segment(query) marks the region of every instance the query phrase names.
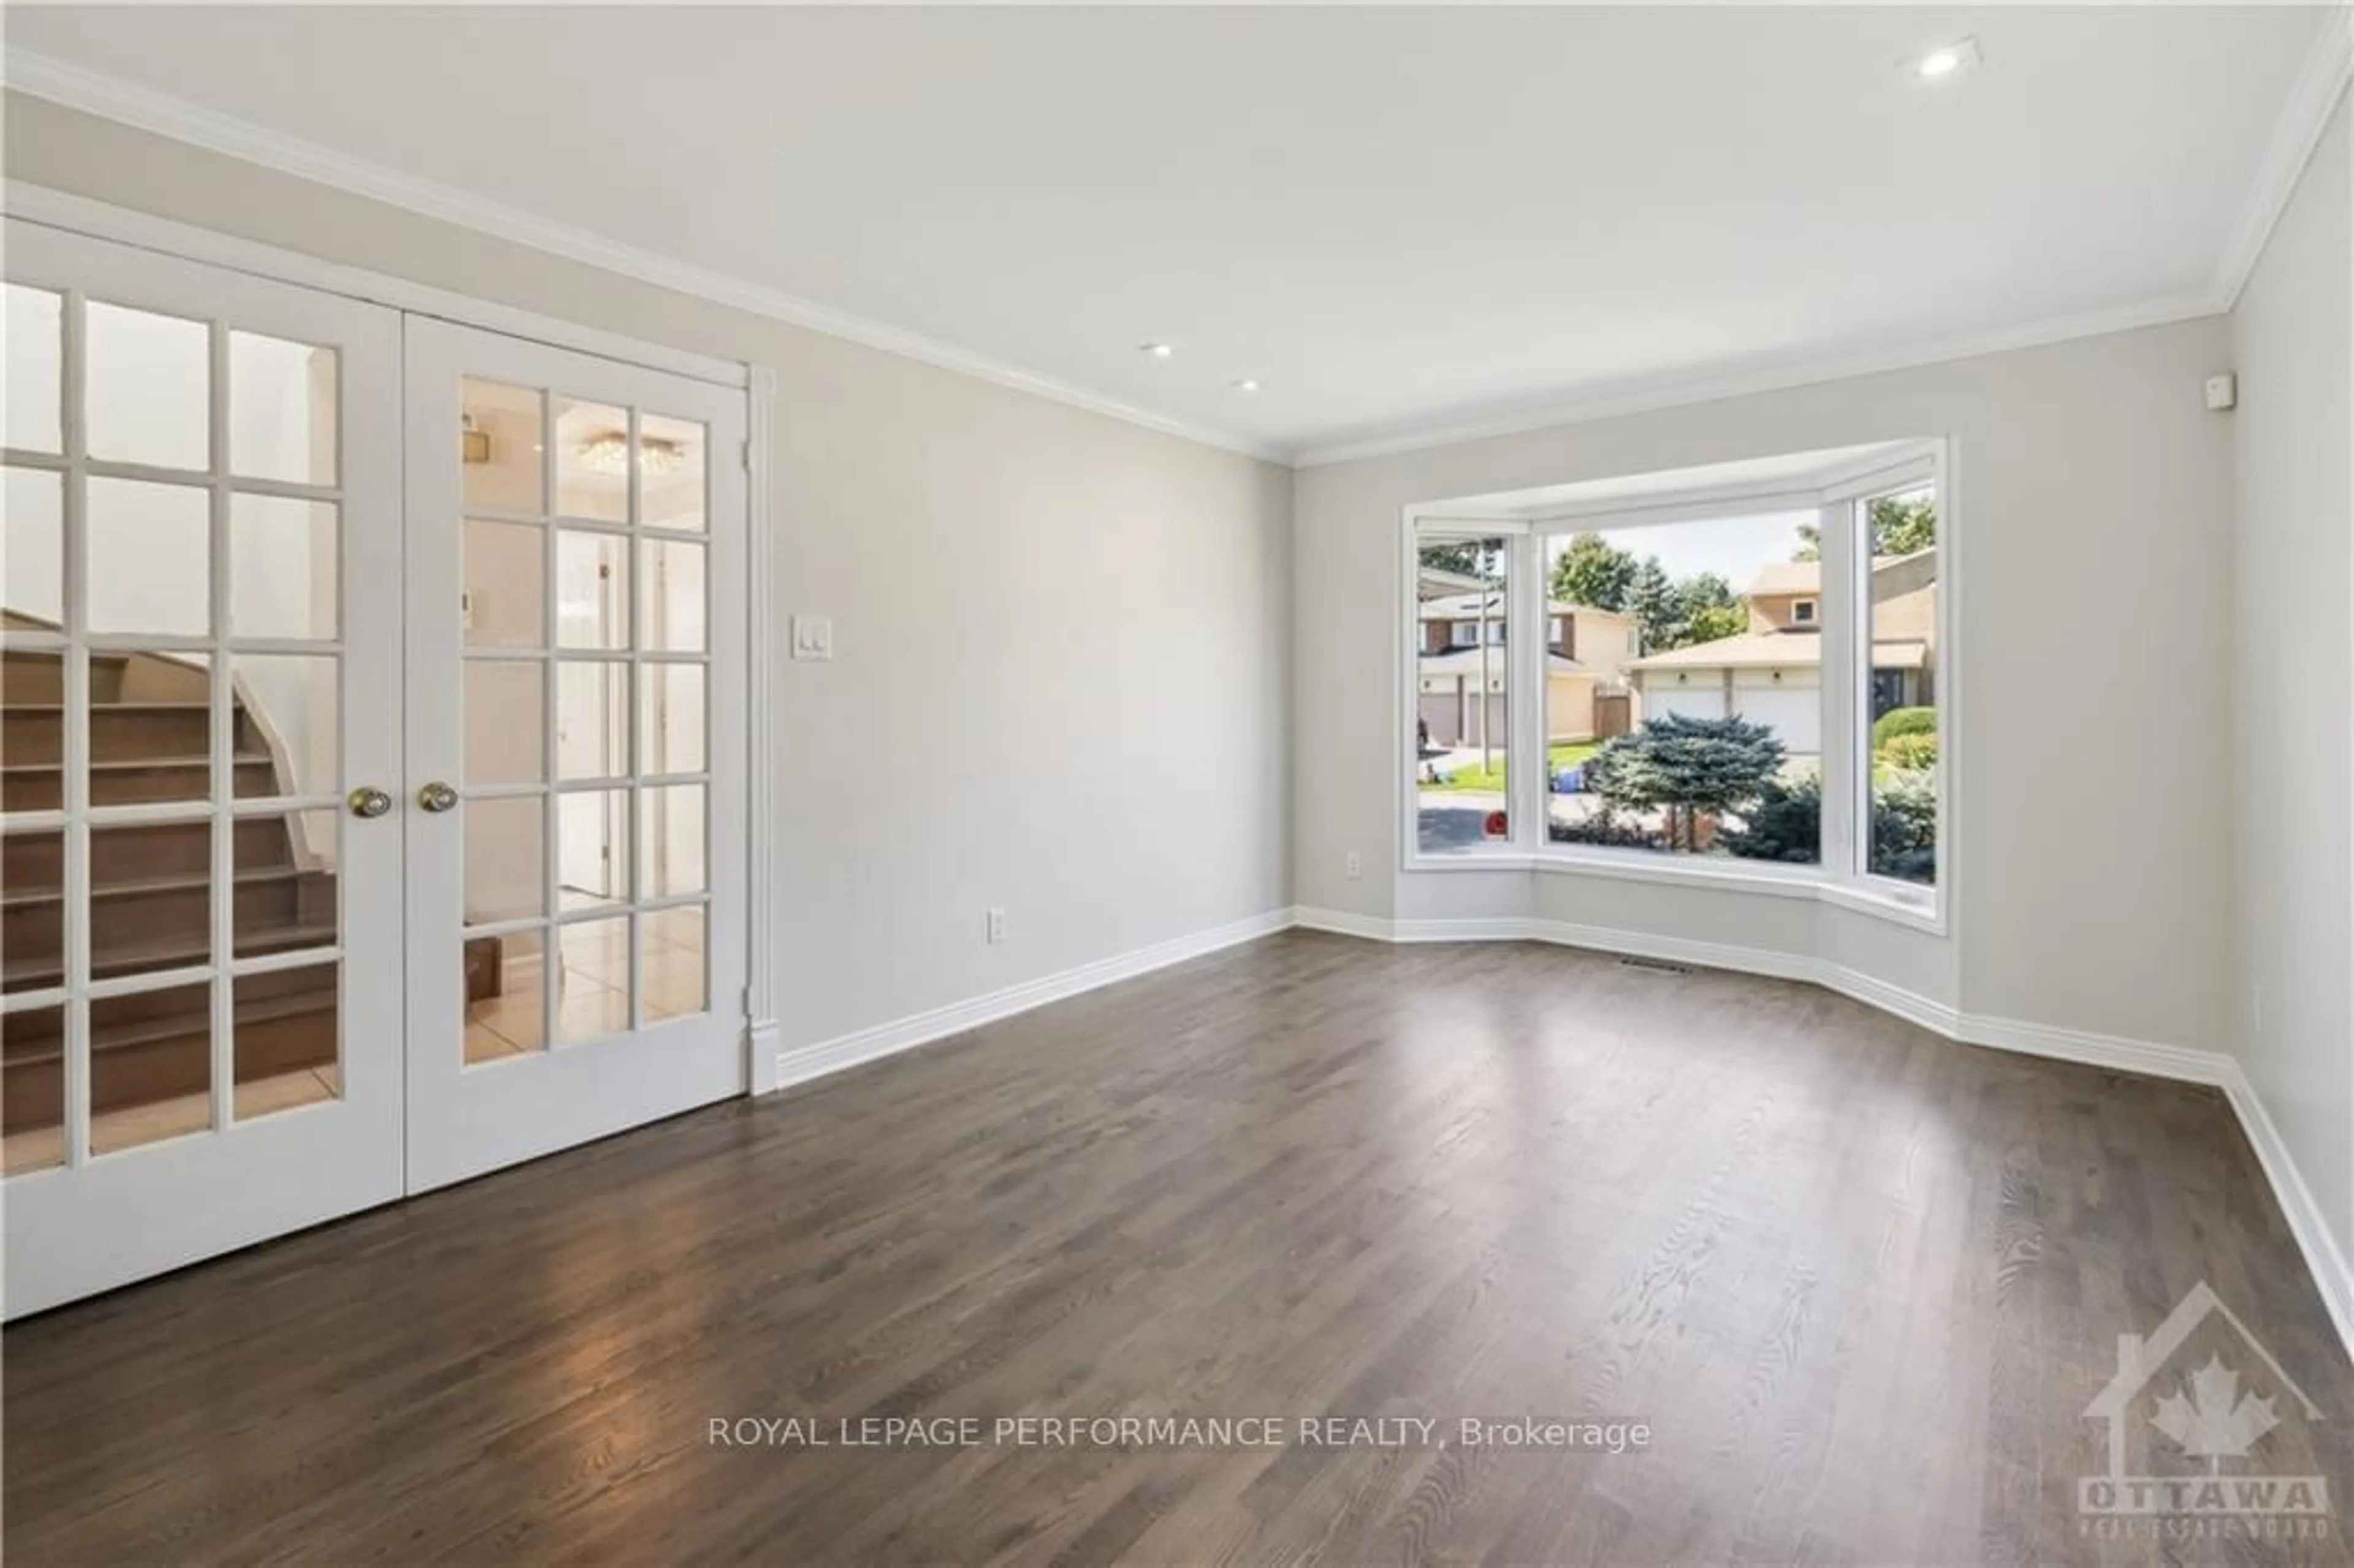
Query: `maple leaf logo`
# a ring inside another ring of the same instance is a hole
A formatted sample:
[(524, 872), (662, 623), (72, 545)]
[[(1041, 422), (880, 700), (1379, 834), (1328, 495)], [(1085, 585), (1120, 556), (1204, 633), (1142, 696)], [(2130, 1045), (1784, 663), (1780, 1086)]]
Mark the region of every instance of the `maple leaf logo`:
[(2272, 1398), (2239, 1394), (2239, 1375), (2211, 1353), (2208, 1363), (2190, 1377), (2187, 1394), (2179, 1391), (2160, 1400), (2151, 1423), (2191, 1457), (2208, 1458), (2211, 1474), (2221, 1457), (2245, 1457), (2253, 1443), (2280, 1423)]

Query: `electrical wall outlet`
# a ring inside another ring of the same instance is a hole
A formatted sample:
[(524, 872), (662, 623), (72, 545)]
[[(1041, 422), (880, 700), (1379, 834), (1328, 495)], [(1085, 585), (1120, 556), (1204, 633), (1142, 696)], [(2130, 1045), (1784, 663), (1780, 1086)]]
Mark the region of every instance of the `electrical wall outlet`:
[(986, 910), (985, 918), (986, 941), (992, 945), (1004, 943), (1008, 938), (1008, 912), (1001, 907), (991, 907)]
[(1349, 850), (1345, 856), (1345, 874), (1349, 880), (1357, 880), (1362, 878), (1362, 857), (1357, 850)]

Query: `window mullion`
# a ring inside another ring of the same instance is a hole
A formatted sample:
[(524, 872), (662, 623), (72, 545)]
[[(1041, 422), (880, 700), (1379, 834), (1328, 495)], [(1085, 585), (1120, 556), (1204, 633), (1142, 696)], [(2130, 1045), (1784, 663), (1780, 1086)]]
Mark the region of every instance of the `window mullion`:
[(1511, 692), (1511, 726), (1507, 798), (1511, 824), (1511, 842), (1516, 849), (1532, 850), (1543, 845), (1548, 772), (1546, 766), (1544, 640), (1543, 620), (1545, 589), (1541, 572), (1541, 538), (1524, 532), (1511, 539), (1507, 639)]
[(1860, 875), (1863, 852), (1861, 698), (1859, 675), (1862, 641), (1868, 634), (1868, 604), (1864, 602), (1854, 522), (1859, 508), (1852, 502), (1827, 502), (1819, 514), (1823, 596), (1818, 609), (1822, 620), (1821, 734), (1823, 872), (1846, 881)]

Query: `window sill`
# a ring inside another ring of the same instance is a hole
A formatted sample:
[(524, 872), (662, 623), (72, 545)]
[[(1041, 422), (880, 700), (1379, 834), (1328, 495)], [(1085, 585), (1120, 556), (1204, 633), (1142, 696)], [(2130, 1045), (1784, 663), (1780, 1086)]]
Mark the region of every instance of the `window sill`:
[(1818, 897), (1837, 907), (1884, 919), (1942, 938), (1947, 932), (1943, 899), (1934, 894), (1916, 897), (1870, 882), (1842, 883), (1826, 881), (1818, 885)]
[(1712, 888), (1775, 897), (1812, 898), (1827, 882), (1819, 868), (1759, 861), (1703, 860), (1699, 857), (1676, 857), (1645, 850), (1589, 847), (1542, 852), (1536, 860), (1541, 868), (1632, 881)]
[(1500, 846), (1493, 849), (1466, 849), (1451, 853), (1434, 853), (1416, 850), (1410, 853), (1404, 868), (1410, 873), (1527, 871), (1538, 864), (1538, 858), (1526, 851)]
[(1466, 851), (1454, 854), (1411, 854), (1405, 873), (1533, 871), (1552, 874), (1573, 874), (1773, 897), (1818, 901), (1943, 938), (1947, 932), (1942, 900), (1934, 895), (1920, 899), (1871, 882), (1836, 880), (1817, 867), (1777, 864), (1765, 862), (1698, 863), (1662, 859), (1646, 851), (1599, 848), (1553, 849), (1532, 853), (1499, 848), (1493, 851)]

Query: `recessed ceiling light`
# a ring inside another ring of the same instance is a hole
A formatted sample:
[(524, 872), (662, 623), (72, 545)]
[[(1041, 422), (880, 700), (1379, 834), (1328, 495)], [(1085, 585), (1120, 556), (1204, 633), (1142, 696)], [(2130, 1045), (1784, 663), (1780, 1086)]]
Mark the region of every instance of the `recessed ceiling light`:
[(1236, 391), (1246, 395), (1257, 393), (1260, 388), (1260, 382), (1252, 378), (1241, 378), (1233, 382), (1232, 387)]
[(1905, 63), (1907, 73), (1920, 79), (1934, 80), (1951, 77), (1960, 73), (1978, 63), (1980, 58), (1978, 47), (1975, 37), (1966, 37), (1954, 43), (1935, 48)]
[(1140, 345), (1140, 351), (1150, 356), (1159, 359), (1167, 359), (1172, 356), (1175, 351), (1172, 345), (1164, 342), (1150, 342)]

